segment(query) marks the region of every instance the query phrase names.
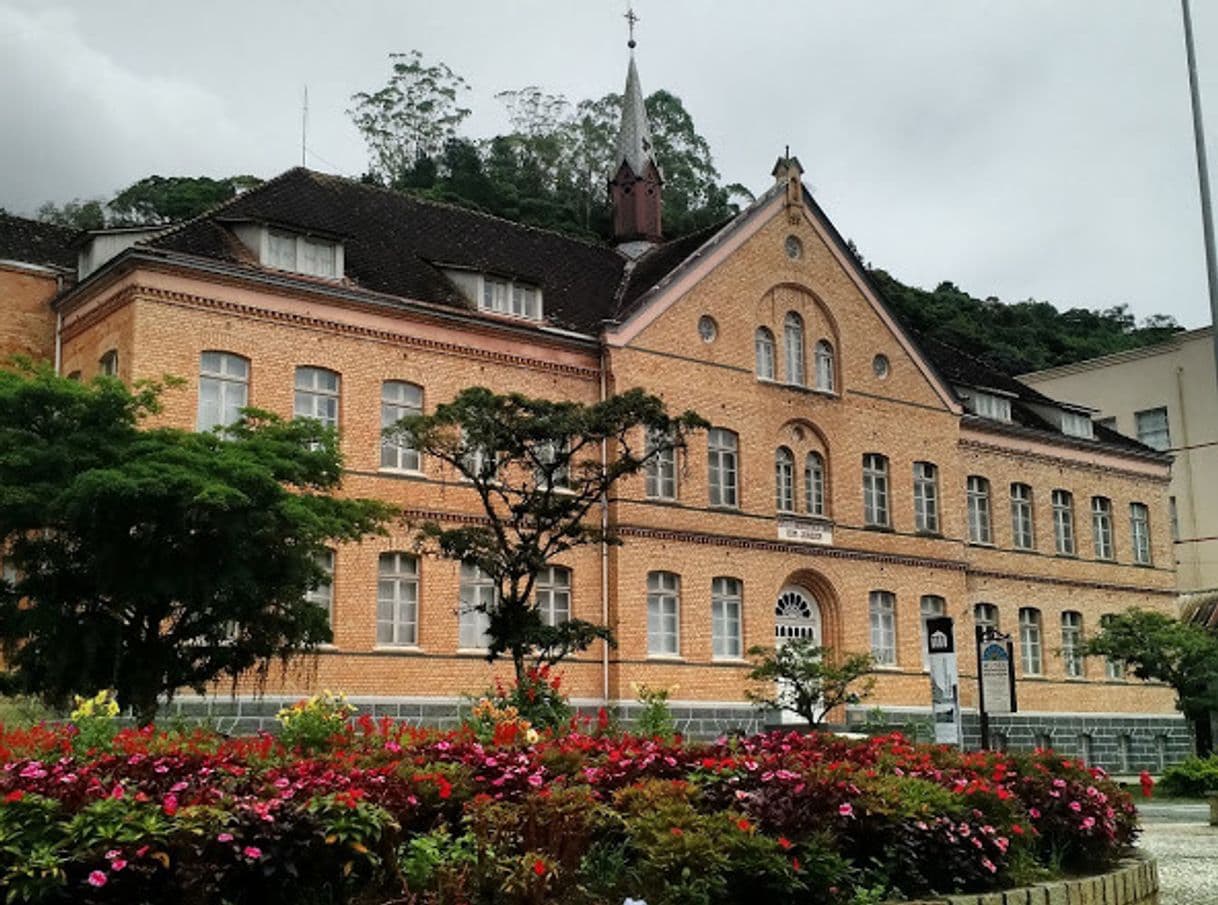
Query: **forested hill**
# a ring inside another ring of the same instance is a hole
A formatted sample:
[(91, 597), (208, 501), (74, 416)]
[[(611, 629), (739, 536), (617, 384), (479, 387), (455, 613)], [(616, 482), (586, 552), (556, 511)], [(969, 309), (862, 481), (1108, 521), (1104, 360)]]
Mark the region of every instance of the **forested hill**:
[(897, 316), (916, 333), (959, 348), (1000, 370), (1015, 374), (1066, 364), (1160, 342), (1182, 329), (1171, 316), (1154, 315), (1139, 323), (1124, 304), (1101, 310), (1073, 308), (1061, 312), (1051, 303), (1033, 300), (1005, 303), (993, 297), (979, 300), (946, 281), (929, 291), (907, 285), (883, 270), (873, 268), (868, 272)]

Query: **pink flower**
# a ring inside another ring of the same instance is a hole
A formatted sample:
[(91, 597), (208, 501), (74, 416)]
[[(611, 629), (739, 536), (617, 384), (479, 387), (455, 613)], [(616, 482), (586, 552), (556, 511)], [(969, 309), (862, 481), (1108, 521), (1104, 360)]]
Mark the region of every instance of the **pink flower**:
[(1033, 807), (1028, 809), (1029, 817), (1033, 819), (1037, 819), (1041, 817), (1041, 812), (1037, 808)]
[(262, 857), (262, 853), (261, 849), (255, 846), (246, 846), (243, 850), (244, 855), (252, 860), (256, 860)]
[(116, 858), (121, 857), (122, 851), (115, 849), (113, 849), (106, 852), (105, 856), (108, 860), (112, 860)]
[(1093, 817), (1089, 816), (1084, 818), (1080, 826), (1084, 829), (1090, 829), (1095, 826), (1096, 821)]
[(108, 881), (106, 874), (99, 870), (94, 870), (89, 875), (87, 881), (91, 886), (99, 888), (105, 886)]
[(116, 858), (112, 860), (110, 865), (112, 870), (117, 872), (122, 870), (127, 866), (128, 862), (121, 858)]
[(402, 751), (402, 747), (397, 741), (390, 740), (384, 746), (385, 750), (394, 753), (399, 753)]
[(983, 858), (981, 861), (982, 866), (992, 873), (995, 873), (997, 869), (995, 864), (991, 860), (987, 858)]
[(234, 838), (232, 834), (227, 832), (221, 832), (217, 837), (217, 841), (223, 843), (227, 843), (232, 842)]
[(1081, 811), (1081, 804), (1077, 801), (1071, 801), (1068, 806), (1073, 811), (1077, 813)]
[(843, 817), (848, 817), (853, 816), (853, 808), (851, 803), (844, 803), (839, 806), (838, 811), (839, 815)]
[(528, 777), (528, 783), (534, 787), (538, 787), (543, 786), (544, 780), (540, 773), (534, 773)]

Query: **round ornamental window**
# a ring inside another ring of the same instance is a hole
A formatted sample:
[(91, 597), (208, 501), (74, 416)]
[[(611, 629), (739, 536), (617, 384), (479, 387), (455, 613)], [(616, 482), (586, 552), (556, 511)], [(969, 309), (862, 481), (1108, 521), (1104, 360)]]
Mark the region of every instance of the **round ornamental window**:
[(796, 235), (787, 235), (785, 242), (785, 250), (788, 257), (794, 260), (802, 258), (803, 248), (801, 240)]
[(820, 609), (818, 603), (801, 587), (789, 586), (782, 589), (777, 599), (775, 609), (775, 635), (776, 643), (781, 644), (789, 640), (805, 638), (817, 643), (820, 637)]
[(873, 359), (873, 371), (876, 377), (883, 379), (887, 378), (890, 372), (890, 363), (888, 357), (882, 354), (877, 354)]
[(703, 315), (699, 320), (697, 326), (699, 335), (704, 343), (711, 343), (717, 338), (717, 325), (713, 318), (707, 315)]

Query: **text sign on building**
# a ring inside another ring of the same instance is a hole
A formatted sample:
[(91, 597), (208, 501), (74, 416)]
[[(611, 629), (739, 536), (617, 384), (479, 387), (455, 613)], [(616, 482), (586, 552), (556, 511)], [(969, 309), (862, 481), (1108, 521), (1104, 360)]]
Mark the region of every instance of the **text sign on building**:
[(992, 715), (1016, 713), (1014, 693), (1014, 670), (1011, 644), (1009, 640), (983, 639), (979, 643), (979, 651), (978, 655), (980, 686), (980, 704), (985, 713)]
[(960, 745), (962, 739), (960, 717), (957, 657), (954, 642), (953, 620), (949, 617), (935, 617), (927, 620), (925, 637), (932, 694), (932, 716), (936, 744)]
[(832, 526), (826, 523), (788, 519), (778, 520), (777, 536), (780, 541), (799, 543), (823, 545), (833, 545)]

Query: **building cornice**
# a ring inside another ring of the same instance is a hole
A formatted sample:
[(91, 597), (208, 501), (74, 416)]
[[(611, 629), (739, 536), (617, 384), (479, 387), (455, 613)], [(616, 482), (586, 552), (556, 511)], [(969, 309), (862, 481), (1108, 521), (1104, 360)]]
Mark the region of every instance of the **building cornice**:
[[(1097, 447), (1089, 444), (1068, 442), (1068, 438), (1059, 438), (1035, 431), (993, 426), (982, 419), (970, 417), (961, 423), (961, 435), (957, 445), (963, 450), (971, 450), (1035, 461), (1056, 466), (1062, 466), (1151, 481), (1165, 485), (1170, 482), (1170, 459), (1159, 455), (1141, 454), (1108, 446)], [(1145, 470), (1111, 464), (1105, 464), (1079, 456), (1079, 452), (1125, 460), (1131, 465), (1135, 463), (1145, 466)], [(1039, 451), (996, 440), (1000, 437), (1029, 441), (1050, 448)], [(969, 437), (970, 431), (988, 435), (984, 437)]]

